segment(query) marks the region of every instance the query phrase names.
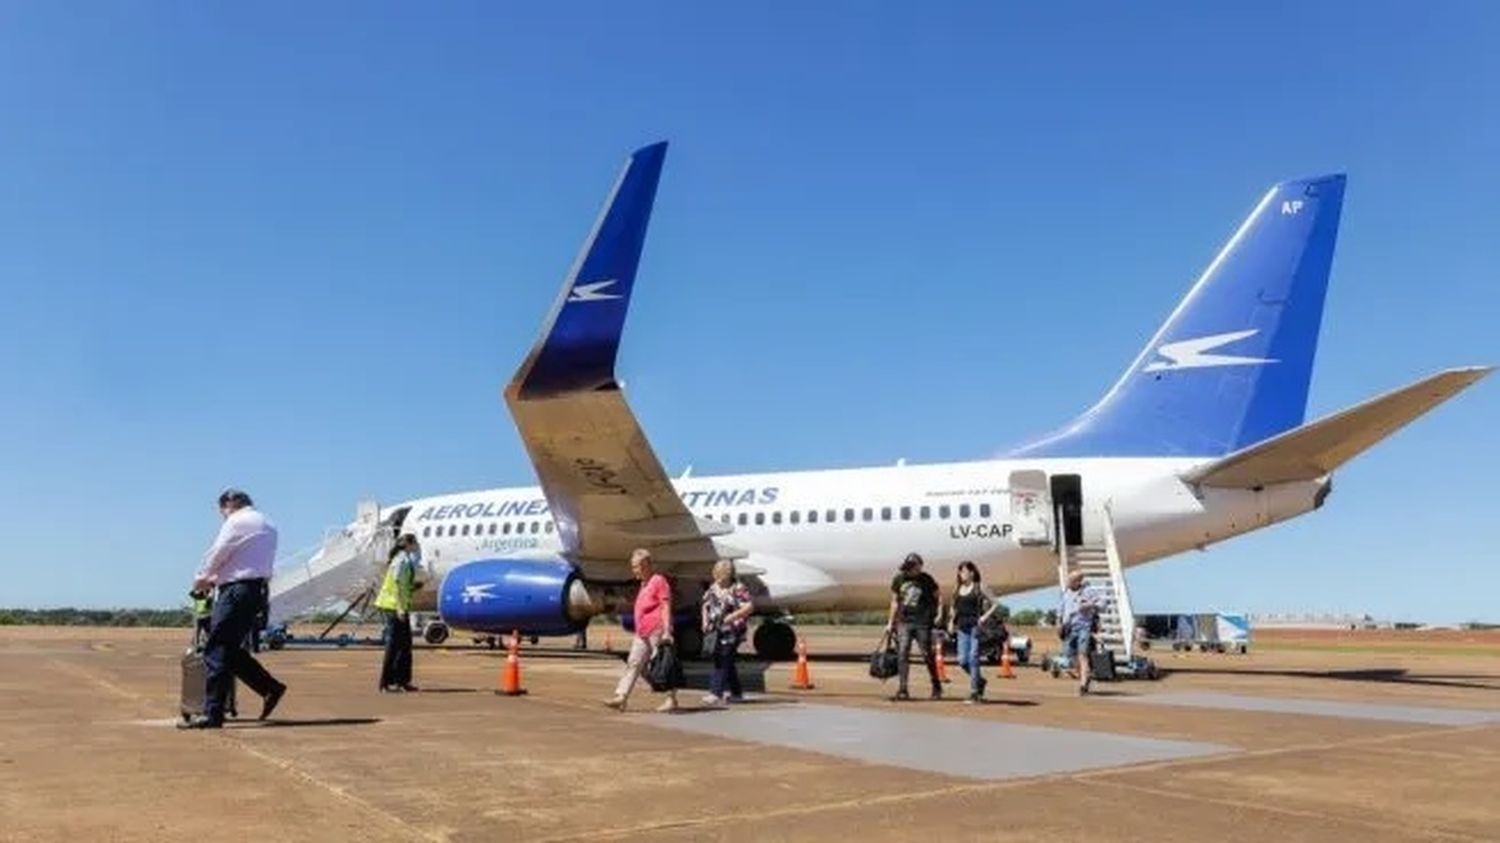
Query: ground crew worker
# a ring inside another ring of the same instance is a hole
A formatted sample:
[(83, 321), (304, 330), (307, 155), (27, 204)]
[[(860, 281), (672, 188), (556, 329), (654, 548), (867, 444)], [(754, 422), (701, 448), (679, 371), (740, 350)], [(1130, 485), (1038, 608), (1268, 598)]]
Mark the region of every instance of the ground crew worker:
[(412, 594), (416, 587), (416, 575), (420, 557), (420, 550), (415, 535), (408, 534), (398, 537), (389, 556), (387, 569), (375, 602), (385, 619), (385, 648), (379, 687), (380, 692), (415, 691), (419, 690), (412, 682), (412, 636), (410, 618)]
[(207, 589), (190, 591), (189, 595), (192, 602), (192, 607), (195, 629), (193, 640), (193, 647), (195, 651), (201, 651), (207, 640), (211, 624), (211, 616), (213, 604), (212, 591)]
[(178, 725), (181, 729), (222, 729), (227, 697), (235, 679), (241, 680), (264, 699), (260, 720), (268, 719), (287, 690), (244, 647), (258, 616), (264, 611), (277, 545), (277, 531), (273, 524), (254, 508), (250, 495), (232, 488), (219, 495), (218, 506), (224, 521), (193, 582), (192, 591), (203, 591), (217, 587), (203, 659), (206, 677), (204, 714)]

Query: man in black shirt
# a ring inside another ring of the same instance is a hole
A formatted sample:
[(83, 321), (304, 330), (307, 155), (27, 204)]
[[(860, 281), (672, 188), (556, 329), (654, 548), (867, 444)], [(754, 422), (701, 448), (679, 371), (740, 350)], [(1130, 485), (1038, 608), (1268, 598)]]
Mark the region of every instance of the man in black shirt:
[(932, 629), (936, 621), (939, 604), (939, 587), (935, 580), (922, 570), (923, 561), (919, 554), (911, 553), (906, 557), (891, 584), (892, 596), (886, 633), (896, 632), (897, 638), (898, 670), (899, 688), (892, 701), (909, 700), (908, 686), (909, 658), (912, 641), (916, 641), (930, 676), (932, 686), (931, 699), (941, 699), (942, 693), (932, 642)]

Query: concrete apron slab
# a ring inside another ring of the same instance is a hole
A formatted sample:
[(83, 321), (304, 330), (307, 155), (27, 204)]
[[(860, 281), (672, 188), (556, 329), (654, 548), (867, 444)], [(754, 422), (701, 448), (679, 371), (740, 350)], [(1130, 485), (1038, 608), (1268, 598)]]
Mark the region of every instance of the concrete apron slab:
[(1500, 711), (1347, 702), (1330, 700), (1266, 697), (1206, 692), (1181, 692), (1115, 698), (1122, 702), (1230, 710), (1293, 714), (1354, 719), (1376, 720), (1447, 726), (1468, 726), (1500, 721)]
[(645, 718), (652, 726), (801, 750), (871, 763), (984, 780), (997, 780), (1072, 772), (1141, 763), (1236, 752), (1236, 748), (1208, 743), (1158, 739), (902, 711), (885, 711), (817, 704), (800, 704), (682, 714), (657, 714)]

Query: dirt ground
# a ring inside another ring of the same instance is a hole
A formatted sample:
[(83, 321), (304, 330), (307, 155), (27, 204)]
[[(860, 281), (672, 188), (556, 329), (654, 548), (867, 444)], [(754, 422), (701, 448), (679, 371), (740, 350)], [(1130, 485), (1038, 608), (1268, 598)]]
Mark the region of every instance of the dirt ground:
[[(889, 687), (867, 677), (863, 660), (876, 634), (864, 628), (806, 627), (815, 691), (789, 692), (791, 665), (742, 664), (764, 682), (770, 706), (823, 705), (938, 715), (983, 727), (996, 722), (1208, 743), (1227, 749), (1205, 756), (993, 781), (863, 762), (765, 741), (720, 740), (660, 726), (651, 714), (609, 712), (600, 706), (620, 669), (618, 653), (629, 639), (594, 628), (591, 653), (569, 653), (563, 640), (523, 651), (524, 698), (492, 695), (504, 654), (471, 647), (418, 648), (416, 694), (377, 695), (378, 650), (307, 647), (262, 655), (265, 662), (292, 689), (271, 723), (235, 722), (220, 733), (175, 731), (184, 630), (0, 628), (0, 840), (191, 840), (217, 836), (294, 840), (823, 840), (854, 835), (862, 839), (1023, 840), (1499, 840), (1500, 721), (1462, 725), (1139, 703), (1145, 694), (1230, 695), (1258, 700), (1301, 700), (1500, 713), (1500, 632), (1263, 632), (1250, 655), (1157, 654), (1168, 675), (1160, 682), (1121, 683), (1080, 699), (1070, 684), (1023, 665), (1016, 680), (991, 679), (989, 705), (966, 706), (957, 699), (892, 705)], [(689, 711), (676, 717), (736, 717), (731, 711)], [(645, 712), (656, 700), (642, 693), (636, 707)], [(259, 705), (244, 691), (247, 717)], [(964, 675), (949, 664), (956, 690)]]

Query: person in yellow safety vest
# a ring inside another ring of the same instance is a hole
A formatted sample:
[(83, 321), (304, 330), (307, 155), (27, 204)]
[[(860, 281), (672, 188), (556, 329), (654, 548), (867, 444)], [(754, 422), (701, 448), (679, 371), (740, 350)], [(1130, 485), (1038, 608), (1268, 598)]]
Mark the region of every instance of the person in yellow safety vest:
[(387, 569), (374, 605), (383, 613), (385, 620), (385, 648), (379, 687), (380, 692), (413, 692), (419, 690), (412, 682), (412, 637), (410, 621), (410, 610), (413, 592), (418, 586), (416, 580), (421, 550), (414, 535), (407, 534), (398, 537), (389, 557)]
[(191, 599), (195, 626), (193, 645), (195, 651), (200, 651), (208, 636), (212, 618), (213, 596), (210, 590), (196, 590), (188, 593)]

